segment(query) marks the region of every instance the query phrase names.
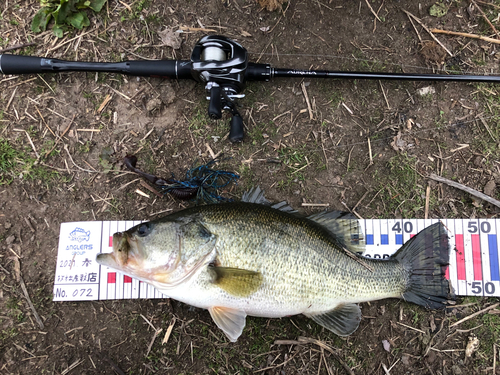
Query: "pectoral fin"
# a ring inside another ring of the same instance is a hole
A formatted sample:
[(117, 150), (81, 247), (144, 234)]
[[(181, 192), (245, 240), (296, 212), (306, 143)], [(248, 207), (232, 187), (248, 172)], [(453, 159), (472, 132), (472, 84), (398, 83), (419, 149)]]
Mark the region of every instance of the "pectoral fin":
[(246, 313), (241, 310), (232, 309), (223, 307), (216, 306), (208, 309), (212, 318), (218, 327), (224, 332), (231, 342), (236, 342), (238, 338), (241, 334), (245, 326), (246, 320)]
[(361, 311), (358, 305), (354, 304), (344, 304), (339, 306), (333, 310), (324, 313), (316, 314), (306, 315), (320, 325), (340, 336), (347, 336), (353, 333), (358, 328), (361, 318)]
[(235, 268), (219, 267), (211, 267), (215, 275), (213, 283), (230, 294), (237, 297), (247, 297), (256, 291), (262, 283), (262, 274), (258, 272)]

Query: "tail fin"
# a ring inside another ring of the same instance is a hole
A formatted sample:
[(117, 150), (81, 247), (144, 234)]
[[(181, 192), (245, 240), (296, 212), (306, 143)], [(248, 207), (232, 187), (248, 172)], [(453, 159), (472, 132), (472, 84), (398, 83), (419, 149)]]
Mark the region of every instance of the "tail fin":
[(407, 301), (421, 305), (431, 309), (435, 309), (444, 308), (446, 301), (453, 300), (455, 296), (450, 283), (445, 277), (446, 267), (449, 263), (449, 245), (447, 231), (442, 223), (436, 223), (423, 230), (404, 244), (404, 245), (394, 256), (402, 265), (408, 273), (407, 289), (403, 294), (403, 298)]

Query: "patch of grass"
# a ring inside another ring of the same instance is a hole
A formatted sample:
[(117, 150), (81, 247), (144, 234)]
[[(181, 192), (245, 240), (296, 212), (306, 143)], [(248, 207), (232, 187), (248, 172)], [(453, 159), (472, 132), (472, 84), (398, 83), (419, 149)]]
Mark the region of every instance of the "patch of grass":
[(10, 145), (8, 141), (4, 139), (0, 139), (0, 173), (0, 184), (8, 184), (12, 181), (12, 177), (7, 177), (12, 175), (17, 164), (16, 160), (18, 157), (18, 152)]
[[(393, 217), (396, 215), (402, 215), (402, 217), (415, 217), (418, 213), (423, 211), (425, 204), (425, 187), (419, 184), (419, 176), (416, 170), (416, 165), (418, 161), (415, 157), (404, 154), (398, 154), (390, 159), (387, 164), (390, 172), (382, 176), (377, 170), (373, 177), (378, 183), (380, 191), (380, 201), (383, 201), (385, 211), (381, 214), (385, 217)], [(430, 210), (435, 204), (435, 200), (431, 195), (430, 206)]]
[[(48, 185), (59, 175), (56, 171), (51, 170), (39, 165), (37, 160), (24, 151), (22, 151), (14, 147), (8, 140), (0, 138), (0, 185), (5, 184), (10, 184), (15, 177), (32, 180), (37, 179)], [(42, 148), (41, 153), (46, 149)], [(47, 148), (50, 146), (47, 143)]]
[(78, 145), (78, 149), (79, 153), (86, 153), (90, 152), (91, 146), (92, 146), (92, 142), (91, 141), (87, 141), (83, 144), (80, 144)]
[(474, 148), (481, 151), (481, 154), (485, 156), (487, 163), (491, 163), (492, 158), (496, 159), (499, 151), (500, 130), (500, 126), (496, 125), (500, 122), (500, 93), (497, 86), (490, 84), (482, 83), (476, 85), (477, 91), (474, 99), (479, 103), (483, 103), (484, 121), (480, 121), (477, 128), (483, 135), (479, 137), (475, 137), (472, 141)]
[(309, 163), (309, 161), (306, 155), (306, 145), (295, 147), (289, 147), (283, 148), (278, 151), (280, 159), (282, 160), (283, 164), (288, 167), (287, 173), (286, 171), (287, 180), (284, 186), (290, 186), (293, 182), (302, 181), (305, 179), (304, 170)]
[(20, 301), (15, 297), (10, 297), (7, 301), (6, 306), (8, 310), (7, 312), (9, 316), (13, 318), (19, 323), (23, 322), (25, 318), (24, 314), (20, 308)]
[(193, 111), (194, 115), (189, 119), (189, 129), (193, 134), (196, 138), (198, 136), (203, 137), (207, 134), (207, 130), (209, 126), (211, 120), (208, 115), (206, 107), (198, 104)]

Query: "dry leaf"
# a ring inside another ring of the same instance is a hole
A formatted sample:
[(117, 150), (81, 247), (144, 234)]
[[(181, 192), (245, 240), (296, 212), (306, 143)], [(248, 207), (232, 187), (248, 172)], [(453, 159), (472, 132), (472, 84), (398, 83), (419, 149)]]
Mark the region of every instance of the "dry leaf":
[(388, 352), (390, 352), (390, 347), (391, 347), (390, 343), (386, 340), (382, 340), (382, 342), (384, 349)]
[(494, 196), (495, 188), (496, 190), (496, 185), (495, 180), (491, 179), (488, 183), (487, 182), (484, 188), (484, 194), (485, 194), (489, 196)]
[(430, 317), (430, 324), (431, 332), (434, 332), (436, 329), (437, 328), (434, 320), (434, 316), (432, 314)]
[(404, 151), (404, 150), (407, 146), (407, 142), (401, 138), (401, 132), (397, 132), (399, 133), (394, 137), (392, 143), (391, 141), (391, 145), (395, 151)]
[(479, 340), (478, 338), (474, 336), (470, 336), (469, 339), (469, 341), (466, 347), (465, 354), (466, 358), (471, 357), (474, 352), (478, 349), (479, 345)]
[(281, 7), (285, 0), (258, 0), (258, 2), (260, 5), (262, 7), (268, 10), (269, 11), (273, 11)]
[(167, 27), (165, 30), (161, 31), (158, 33), (162, 41), (162, 44), (173, 48), (174, 49), (178, 49), (180, 48), (182, 43), (182, 39), (179, 34), (172, 29)]

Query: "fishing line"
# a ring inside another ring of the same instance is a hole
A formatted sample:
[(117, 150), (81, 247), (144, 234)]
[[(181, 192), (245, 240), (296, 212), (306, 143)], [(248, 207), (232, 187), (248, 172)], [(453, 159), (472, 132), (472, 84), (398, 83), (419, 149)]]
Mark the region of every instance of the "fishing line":
[[(379, 64), (401, 68), (408, 68), (421, 69), (428, 72), (433, 73), (456, 74), (467, 74), (482, 75), (486, 73), (484, 71), (464, 70), (452, 70), (439, 68), (435, 68), (426, 66), (405, 64), (389, 62), (384, 62), (376, 60), (365, 59), (347, 56), (337, 55), (306, 54), (287, 54), (265, 53), (247, 52), (251, 55), (261, 55), (274, 57), (279, 58), (279, 56), (296, 57), (310, 57), (332, 59), (346, 60), (358, 62), (363, 62), (373, 64)], [(498, 72), (489, 71), (488, 74), (498, 74)]]

